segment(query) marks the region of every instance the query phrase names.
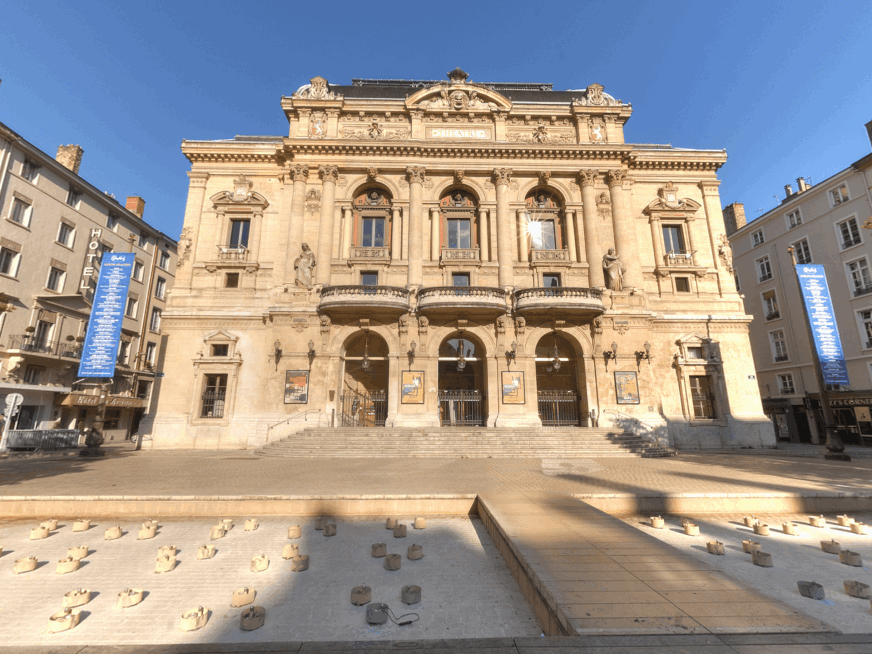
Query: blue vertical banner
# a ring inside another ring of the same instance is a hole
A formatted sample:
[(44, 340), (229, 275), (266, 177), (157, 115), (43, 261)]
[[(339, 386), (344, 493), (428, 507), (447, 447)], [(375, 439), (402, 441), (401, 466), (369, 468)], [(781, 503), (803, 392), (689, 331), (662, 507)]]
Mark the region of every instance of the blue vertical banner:
[(80, 377), (114, 377), (121, 329), (130, 281), (135, 257), (135, 253), (105, 253), (103, 257), (78, 373)]
[(818, 355), (825, 385), (849, 385), (849, 380), (830, 294), (823, 265), (815, 264), (798, 264), (796, 267), (802, 295), (811, 325), (815, 348)]

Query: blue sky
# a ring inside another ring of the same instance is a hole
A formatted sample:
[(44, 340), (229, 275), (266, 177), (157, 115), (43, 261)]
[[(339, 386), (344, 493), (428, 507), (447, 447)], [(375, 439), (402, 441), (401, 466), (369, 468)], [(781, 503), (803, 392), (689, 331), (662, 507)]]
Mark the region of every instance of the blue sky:
[(286, 134), (287, 125), (278, 101), (318, 74), (335, 83), (350, 83), (351, 77), (441, 79), (457, 65), (470, 73), (473, 81), (537, 81), (553, 83), (555, 89), (581, 88), (598, 81), (614, 96), (633, 104), (634, 114), (625, 131), (629, 143), (669, 143), (680, 147), (726, 149), (730, 159), (720, 173), (722, 203), (744, 202), (750, 219), (773, 207), (785, 184), (805, 175), (816, 184), (871, 151), (863, 126), (872, 119), (872, 2), (539, 2), (458, 3), (390, 2), (111, 2), (58, 3), (37, 1), (5, 3), (0, 36), (0, 120), (51, 155), (59, 144), (78, 143), (86, 150), (80, 174), (94, 185), (117, 196), (140, 195), (146, 199), (146, 219), (172, 237), (178, 235), (182, 225), (189, 165), (178, 149), (182, 139), (219, 139), (241, 134)]

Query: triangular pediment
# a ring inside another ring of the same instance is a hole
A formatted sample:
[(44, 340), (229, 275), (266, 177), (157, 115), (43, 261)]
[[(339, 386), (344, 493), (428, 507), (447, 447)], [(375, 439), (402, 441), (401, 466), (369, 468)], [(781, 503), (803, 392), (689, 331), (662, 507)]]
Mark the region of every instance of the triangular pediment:
[(227, 341), (234, 342), (238, 341), (238, 337), (230, 333), (223, 329), (220, 329), (204, 335), (203, 338), (204, 342), (216, 341), (227, 342)]
[(701, 204), (689, 198), (680, 199), (675, 202), (669, 202), (662, 198), (657, 198), (646, 206), (642, 213), (649, 214), (653, 212), (678, 211), (693, 213), (697, 211), (701, 206)]
[(712, 339), (702, 335), (698, 333), (693, 333), (680, 337), (677, 341), (677, 343), (683, 345), (692, 345), (709, 343), (713, 342)]
[(405, 107), (433, 111), (507, 111), (511, 109), (512, 105), (511, 101), (501, 94), (483, 85), (471, 83), (440, 83), (420, 90), (407, 98)]

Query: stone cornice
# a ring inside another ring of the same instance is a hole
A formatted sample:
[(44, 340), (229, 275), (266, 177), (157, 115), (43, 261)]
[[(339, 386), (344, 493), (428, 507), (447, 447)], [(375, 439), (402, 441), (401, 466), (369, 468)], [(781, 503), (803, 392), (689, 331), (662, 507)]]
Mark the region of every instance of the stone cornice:
[(282, 163), (284, 159), (284, 149), (278, 140), (269, 142), (221, 141), (183, 141), (181, 147), (182, 152), (192, 164), (199, 163)]

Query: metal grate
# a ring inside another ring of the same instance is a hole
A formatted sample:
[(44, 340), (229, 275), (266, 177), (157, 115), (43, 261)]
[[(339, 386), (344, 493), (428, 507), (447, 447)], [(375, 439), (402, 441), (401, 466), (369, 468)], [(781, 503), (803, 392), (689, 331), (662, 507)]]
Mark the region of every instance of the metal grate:
[(694, 415), (696, 418), (709, 419), (715, 419), (713, 396), (707, 392), (703, 392), (693, 391), (692, 396)]
[(484, 426), (484, 412), (483, 408), (484, 400), (483, 394), (479, 391), (439, 391), (438, 395), (441, 426)]
[(202, 405), (201, 418), (209, 418), (220, 419), (224, 417), (225, 397), (225, 389), (219, 390), (208, 390), (203, 393), (202, 400)]
[(347, 391), (341, 395), (342, 412), (341, 417), (341, 424), (345, 427), (385, 427), (387, 413), (387, 393), (383, 391), (371, 391), (367, 393), (361, 393), (354, 391)]
[(543, 425), (547, 427), (564, 426), (578, 426), (579, 422), (578, 397), (576, 391), (555, 391), (538, 391), (538, 412)]

